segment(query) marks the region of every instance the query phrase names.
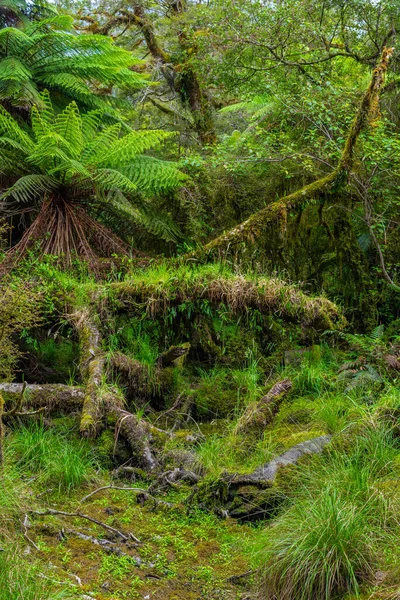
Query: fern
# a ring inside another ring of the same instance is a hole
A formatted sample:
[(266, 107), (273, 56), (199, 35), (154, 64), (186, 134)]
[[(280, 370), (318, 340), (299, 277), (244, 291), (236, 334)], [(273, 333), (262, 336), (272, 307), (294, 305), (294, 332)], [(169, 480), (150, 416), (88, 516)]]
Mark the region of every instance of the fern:
[[(74, 101), (55, 117), (48, 94), (42, 93), (42, 107), (32, 107), (30, 135), (0, 106), (0, 146), (6, 149), (7, 159), (2, 161), (2, 170), (8, 177), (15, 178), (14, 184), (4, 191), (0, 198), (5, 203), (8, 214), (20, 210), (16, 204), (28, 205), (40, 213), (32, 228), (41, 232), (46, 250), (69, 255), (72, 247), (76, 250), (81, 249), (86, 257), (89, 252), (88, 247), (96, 237), (96, 229), (103, 245), (105, 238), (104, 230), (85, 212), (92, 204), (101, 205), (103, 211), (111, 213), (168, 241), (175, 241), (179, 236), (179, 230), (168, 215), (160, 213), (150, 199), (152, 195), (177, 188), (185, 178), (174, 163), (141, 155), (141, 151), (156, 147), (173, 134), (161, 131), (131, 131), (125, 135), (121, 134), (121, 127), (118, 123), (101, 129), (102, 114), (98, 112), (90, 112), (82, 117)], [(59, 234), (56, 227), (62, 227), (64, 232)], [(29, 236), (29, 231), (23, 238), (25, 244)], [(107, 239), (116, 240), (110, 232)], [(115, 244), (120, 249), (121, 241)]]
[[(15, 106), (25, 106), (40, 105), (43, 100), (40, 93), (46, 87), (52, 96), (56, 91), (58, 96), (73, 100), (88, 108), (99, 108), (117, 116), (115, 93), (115, 89), (136, 90), (146, 83), (146, 76), (133, 71), (131, 67), (140, 62), (129, 52), (117, 46), (107, 36), (85, 35), (74, 35), (73, 30), (73, 20), (70, 16), (53, 14), (50, 18), (24, 25), (20, 28), (10, 27), (0, 30), (0, 100), (5, 100)], [(112, 89), (113, 93), (104, 94), (104, 86)], [(102, 86), (101, 96), (92, 92)]]

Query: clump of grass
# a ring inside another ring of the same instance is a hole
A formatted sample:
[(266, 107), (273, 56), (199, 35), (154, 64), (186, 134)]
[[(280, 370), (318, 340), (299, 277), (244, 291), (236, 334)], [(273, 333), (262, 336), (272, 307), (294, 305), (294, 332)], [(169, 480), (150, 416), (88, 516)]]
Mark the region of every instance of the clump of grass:
[(46, 429), (39, 423), (34, 423), (28, 426), (20, 428), (11, 435), (8, 441), (8, 451), (14, 455), (16, 460), (16, 467), (39, 475), (40, 479), (43, 483), (57, 485), (59, 491), (68, 491), (81, 485), (95, 476), (96, 461), (92, 450), (85, 440), (69, 438), (60, 430)]
[(40, 577), (40, 571), (37, 565), (31, 561), (23, 560), (15, 548), (9, 548), (0, 554), (0, 600), (65, 600), (72, 597), (66, 588), (55, 593), (54, 586), (50, 580)]
[(394, 494), (390, 486), (385, 494), (384, 482), (393, 469), (399, 454), (397, 443), (390, 431), (381, 426), (370, 424), (354, 440), (346, 442), (350, 445), (346, 454), (343, 448), (333, 448), (328, 456), (317, 457), (297, 473), (297, 484), (301, 489), (293, 492), (293, 504), (276, 522), (273, 528), (267, 532), (259, 552), (262, 562), (261, 596), (273, 600), (330, 600), (346, 593), (360, 594), (360, 585), (371, 580), (375, 569), (381, 567), (382, 548), (395, 547), (398, 534), (397, 515), (399, 507), (399, 494)]
[(218, 434), (210, 435), (198, 448), (196, 454), (197, 467), (199, 471), (205, 472), (209, 475), (217, 477), (224, 471), (233, 472), (251, 472), (258, 466), (266, 463), (273, 458), (276, 452), (278, 444), (274, 437), (268, 433), (260, 440), (251, 443), (246, 436), (234, 434), (233, 423), (231, 423), (225, 431)]
[(378, 532), (371, 533), (371, 513), (375, 508), (374, 501), (360, 506), (339, 493), (331, 486), (323, 490), (317, 498), (310, 497), (294, 505), (274, 527), (272, 540), (266, 550), (265, 574), (261, 587), (264, 598), (284, 600), (329, 600), (337, 595), (349, 592), (358, 593), (360, 580), (367, 579), (372, 575), (374, 566), (377, 562), (376, 551), (371, 543), (371, 537)]

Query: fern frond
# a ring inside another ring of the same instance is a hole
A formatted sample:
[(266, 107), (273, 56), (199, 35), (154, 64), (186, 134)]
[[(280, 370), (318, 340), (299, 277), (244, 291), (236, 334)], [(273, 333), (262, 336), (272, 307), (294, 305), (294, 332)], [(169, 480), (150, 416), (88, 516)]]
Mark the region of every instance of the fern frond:
[(69, 31), (73, 31), (74, 19), (72, 16), (64, 14), (55, 14), (53, 16), (33, 22), (28, 25), (25, 30), (27, 35), (30, 36), (38, 32), (43, 33), (47, 32), (50, 30)]
[(25, 51), (32, 46), (34, 42), (26, 33), (19, 29), (11, 27), (0, 29), (0, 57), (4, 57), (12, 55), (18, 56), (22, 56)]
[(370, 336), (372, 340), (377, 341), (382, 339), (384, 332), (384, 325), (382, 324), (378, 326), (371, 332)]
[(128, 178), (136, 184), (138, 188), (149, 194), (155, 194), (165, 192), (179, 187), (188, 178), (178, 168), (176, 163), (169, 162), (146, 156), (139, 156), (132, 161), (129, 166), (121, 168), (120, 171), (125, 174)]
[(28, 203), (55, 189), (58, 185), (58, 181), (46, 175), (34, 174), (30, 174), (19, 178), (14, 185), (9, 188), (0, 196), (1, 199), (13, 198), (20, 203)]
[(98, 169), (92, 174), (92, 178), (95, 183), (99, 187), (104, 190), (109, 190), (113, 188), (119, 189), (125, 192), (130, 193), (135, 193), (137, 189), (136, 185), (130, 181), (127, 177), (118, 171), (113, 169), (104, 168), (102, 169)]
[(150, 233), (166, 241), (170, 241), (174, 242), (182, 236), (178, 226), (172, 220), (169, 216), (152, 210), (150, 206), (145, 206), (141, 205), (137, 206), (129, 200), (118, 190), (111, 190), (105, 199), (101, 199), (107, 209), (111, 206), (118, 215), (125, 220), (143, 228)]
[(0, 104), (0, 136), (9, 137), (13, 139), (23, 145), (28, 149), (32, 149), (34, 145), (32, 140), (29, 136), (18, 124), (4, 108)]
[(115, 124), (107, 127), (93, 139), (88, 138), (89, 141), (83, 151), (82, 155), (82, 159), (89, 164), (102, 164), (102, 162), (108, 162), (107, 158), (109, 154), (110, 148), (115, 141), (119, 138), (121, 127), (120, 123)]
[(131, 132), (122, 138), (117, 140), (110, 146), (107, 158), (107, 164), (118, 167), (124, 164), (127, 165), (140, 154), (150, 149), (159, 147), (165, 140), (174, 136), (174, 133), (157, 130), (141, 130)]
[(66, 107), (64, 111), (57, 116), (54, 124), (53, 131), (63, 138), (69, 144), (71, 156), (75, 158), (79, 156), (83, 147), (82, 124), (81, 117), (77, 106), (75, 102), (72, 102)]

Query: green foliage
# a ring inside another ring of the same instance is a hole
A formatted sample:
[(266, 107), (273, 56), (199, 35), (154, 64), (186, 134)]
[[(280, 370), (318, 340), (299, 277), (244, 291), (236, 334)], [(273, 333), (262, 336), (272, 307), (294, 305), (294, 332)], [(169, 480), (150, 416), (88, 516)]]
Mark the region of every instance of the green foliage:
[(60, 600), (72, 598), (67, 586), (58, 592), (55, 592), (52, 583), (41, 576), (40, 566), (37, 564), (22, 558), (17, 548), (8, 547), (5, 551), (1, 553), (0, 560), (0, 600)]
[(0, 295), (2, 299), (0, 305), (0, 380), (8, 379), (12, 378), (20, 354), (16, 340), (17, 335), (39, 323), (41, 319), (41, 293), (37, 291), (34, 287), (21, 281), (16, 281), (4, 279), (0, 283)]
[(130, 69), (139, 62), (131, 54), (116, 45), (107, 36), (93, 35), (76, 35), (73, 30), (73, 18), (68, 15), (53, 14), (47, 18), (20, 26), (20, 28), (8, 27), (0, 30), (0, 101), (6, 101), (14, 107), (26, 108), (35, 104), (44, 108), (45, 102), (39, 92), (46, 88), (61, 106), (71, 100), (75, 100), (79, 105), (88, 109), (101, 109), (118, 116), (117, 111), (113, 108), (117, 103), (113, 92), (104, 93), (104, 89), (132, 91), (144, 86), (145, 78)]
[(380, 559), (379, 548), (395, 545), (396, 530), (391, 529), (389, 523), (398, 511), (398, 495), (392, 497), (390, 493), (375, 494), (374, 490), (392, 470), (398, 459), (398, 450), (396, 441), (387, 429), (379, 427), (368, 428), (352, 442), (348, 455), (334, 450), (326, 460), (316, 459), (305, 472), (300, 472), (296, 482), (301, 486), (295, 494), (295, 503), (276, 522), (272, 535), (265, 535), (260, 545), (260, 555), (264, 569), (262, 592), (267, 597), (277, 597), (287, 600), (331, 599), (349, 592), (359, 595), (360, 583), (370, 581)]

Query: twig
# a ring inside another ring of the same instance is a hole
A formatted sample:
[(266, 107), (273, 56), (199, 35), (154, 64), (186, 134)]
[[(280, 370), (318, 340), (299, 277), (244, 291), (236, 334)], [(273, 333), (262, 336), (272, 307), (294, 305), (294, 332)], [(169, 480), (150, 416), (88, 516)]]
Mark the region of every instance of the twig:
[(23, 525), (24, 529), (24, 537), (28, 542), (30, 544), (38, 551), (40, 551), (40, 549), (36, 544), (29, 536), (27, 532), (27, 526), (28, 518), (26, 514), (23, 522), (20, 523)]
[(138, 543), (142, 543), (131, 533), (127, 535), (117, 529), (110, 526), (87, 515), (85, 515), (79, 512), (71, 513), (57, 510), (49, 508), (47, 508), (42, 511), (31, 510), (32, 513), (40, 516), (53, 515), (60, 515), (68, 517), (74, 517), (84, 519), (96, 524), (117, 535), (126, 542), (131, 539)]

